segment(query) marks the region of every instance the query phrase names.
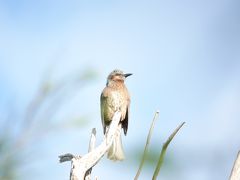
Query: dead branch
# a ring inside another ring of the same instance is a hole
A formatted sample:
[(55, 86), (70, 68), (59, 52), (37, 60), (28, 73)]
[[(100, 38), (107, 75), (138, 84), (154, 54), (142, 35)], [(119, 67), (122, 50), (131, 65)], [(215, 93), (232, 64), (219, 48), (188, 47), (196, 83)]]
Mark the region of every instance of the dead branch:
[[(96, 129), (94, 128), (93, 127), (90, 139), (88, 152), (94, 151), (92, 150), (95, 148), (96, 138)], [(92, 168), (91, 168), (86, 172), (85, 177), (86, 180), (90, 180), (91, 178), (91, 174)]]
[(239, 180), (240, 178), (240, 151), (239, 151), (236, 159), (234, 163), (233, 170), (232, 168), (231, 174), (229, 180)]
[(119, 129), (121, 125), (119, 125), (121, 114), (119, 111), (115, 112), (115, 113), (111, 123), (109, 127), (109, 129), (106, 133), (102, 142), (97, 148), (93, 149), (94, 147), (95, 142), (91, 142), (91, 141), (95, 141), (94, 131), (92, 131), (92, 135), (90, 139), (89, 152), (83, 156), (79, 156), (79, 155), (76, 156), (69, 153), (64, 155), (60, 155), (59, 158), (60, 158), (59, 162), (61, 163), (62, 162), (71, 161), (72, 166), (71, 167), (70, 180), (84, 180), (85, 178), (86, 172), (97, 164), (98, 162), (104, 155), (108, 150), (112, 144), (115, 137), (117, 137), (121, 132), (117, 130)]

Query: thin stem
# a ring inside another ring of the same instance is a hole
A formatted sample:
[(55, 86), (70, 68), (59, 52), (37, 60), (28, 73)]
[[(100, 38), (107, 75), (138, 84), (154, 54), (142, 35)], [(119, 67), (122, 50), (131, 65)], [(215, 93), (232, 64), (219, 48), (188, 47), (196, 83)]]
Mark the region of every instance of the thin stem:
[(168, 139), (163, 145), (160, 155), (156, 168), (154, 172), (154, 174), (152, 178), (152, 180), (156, 180), (157, 177), (160, 171), (164, 158), (167, 148), (169, 144), (180, 129), (185, 123), (184, 121), (183, 123), (176, 128), (174, 132), (170, 135)]
[(156, 111), (151, 125), (148, 135), (144, 151), (140, 165), (136, 175), (134, 179), (135, 180), (137, 180), (140, 174), (144, 163), (147, 155), (148, 148), (150, 141), (153, 130), (155, 123), (155, 122), (159, 115), (159, 111)]

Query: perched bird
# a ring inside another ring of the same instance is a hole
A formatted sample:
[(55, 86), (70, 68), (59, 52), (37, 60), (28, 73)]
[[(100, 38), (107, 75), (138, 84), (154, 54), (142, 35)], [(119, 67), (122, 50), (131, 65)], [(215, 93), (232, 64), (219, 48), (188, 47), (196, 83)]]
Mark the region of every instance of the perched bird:
[[(119, 110), (121, 113), (121, 118), (120, 123), (124, 132), (125, 136), (127, 134), (128, 124), (129, 109), (130, 103), (130, 97), (127, 89), (124, 83), (125, 78), (133, 74), (127, 73), (129, 74), (125, 74), (120, 70), (114, 70), (108, 75), (107, 80), (106, 87), (103, 89), (100, 100), (101, 102), (101, 118), (102, 122), (104, 135), (106, 133), (111, 122), (113, 117), (114, 113)], [(120, 134), (119, 136), (114, 139), (113, 143), (108, 151), (108, 158), (115, 161), (124, 159), (124, 153), (122, 145), (121, 136)]]

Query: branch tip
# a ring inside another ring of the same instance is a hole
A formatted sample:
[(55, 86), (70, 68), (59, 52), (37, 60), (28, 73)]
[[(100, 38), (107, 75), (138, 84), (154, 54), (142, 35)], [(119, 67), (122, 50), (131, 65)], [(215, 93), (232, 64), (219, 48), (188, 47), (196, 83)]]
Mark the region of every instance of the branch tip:
[(92, 134), (96, 135), (96, 128), (93, 128), (92, 130)]
[(57, 156), (60, 158), (59, 161), (60, 163), (68, 161), (70, 161), (74, 158), (76, 157), (70, 153), (68, 153), (66, 154)]

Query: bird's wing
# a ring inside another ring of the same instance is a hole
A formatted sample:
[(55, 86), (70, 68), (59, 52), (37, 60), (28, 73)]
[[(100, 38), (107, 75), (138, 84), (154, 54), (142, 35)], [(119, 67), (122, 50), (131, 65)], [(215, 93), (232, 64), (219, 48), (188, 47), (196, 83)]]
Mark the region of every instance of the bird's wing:
[(129, 109), (129, 103), (128, 103), (126, 111), (125, 119), (122, 121), (122, 127), (124, 131), (125, 136), (127, 133), (128, 127), (128, 123), (129, 111), (130, 107)]
[(103, 129), (103, 131), (104, 135), (106, 131), (106, 127), (104, 119), (104, 114), (105, 114), (104, 110), (106, 110), (106, 105), (107, 101), (105, 95), (104, 97), (104, 93), (102, 93), (100, 99), (100, 104), (101, 108), (100, 106), (101, 112), (101, 118)]

